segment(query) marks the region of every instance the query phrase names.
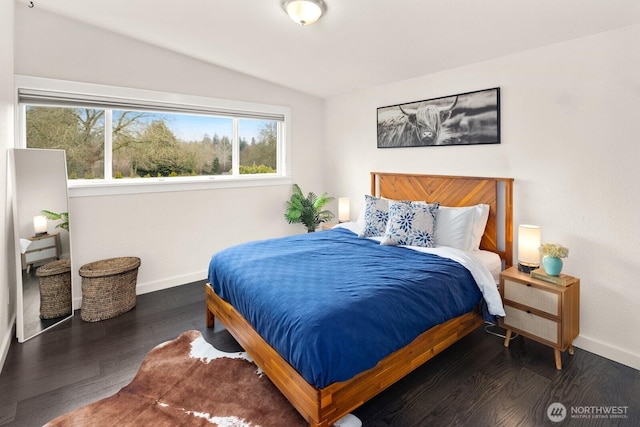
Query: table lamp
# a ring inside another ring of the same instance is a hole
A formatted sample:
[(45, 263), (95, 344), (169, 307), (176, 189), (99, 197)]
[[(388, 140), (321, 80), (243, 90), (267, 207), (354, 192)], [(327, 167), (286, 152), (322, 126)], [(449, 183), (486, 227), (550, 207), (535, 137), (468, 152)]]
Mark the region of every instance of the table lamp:
[(540, 266), (540, 256), (539, 249), (541, 242), (541, 230), (539, 226), (523, 224), (524, 225), (519, 225), (518, 234), (518, 270), (522, 272), (529, 273)]

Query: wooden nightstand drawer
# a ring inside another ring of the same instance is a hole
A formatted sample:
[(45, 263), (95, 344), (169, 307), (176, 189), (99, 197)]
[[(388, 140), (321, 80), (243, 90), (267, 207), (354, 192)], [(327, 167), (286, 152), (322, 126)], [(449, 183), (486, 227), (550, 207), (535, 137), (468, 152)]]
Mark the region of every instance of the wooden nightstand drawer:
[(512, 328), (530, 334), (548, 342), (556, 346), (560, 345), (559, 340), (559, 322), (545, 318), (505, 304), (506, 316), (503, 323), (506, 328)]
[(40, 237), (36, 239), (34, 238), (29, 245), (28, 250), (31, 251), (35, 251), (40, 249), (47, 248), (55, 247), (57, 244), (56, 235), (52, 235), (45, 237)]
[(54, 248), (50, 248), (34, 251), (29, 252), (24, 255), (25, 264), (31, 264), (38, 261), (51, 258), (57, 258), (58, 256), (57, 248), (53, 247)]
[(504, 296), (506, 300), (516, 302), (555, 316), (559, 316), (560, 296), (558, 293), (535, 287), (530, 284), (526, 284), (507, 279), (504, 279), (503, 285), (504, 287)]

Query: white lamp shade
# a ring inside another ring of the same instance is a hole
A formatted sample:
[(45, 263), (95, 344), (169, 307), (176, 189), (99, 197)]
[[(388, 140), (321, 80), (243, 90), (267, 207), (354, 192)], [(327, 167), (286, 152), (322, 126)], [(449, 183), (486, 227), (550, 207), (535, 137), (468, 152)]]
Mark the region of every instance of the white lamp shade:
[(301, 25), (307, 25), (312, 24), (318, 20), (322, 15), (325, 9), (324, 1), (320, 0), (286, 0), (282, 2), (282, 6), (293, 21)]
[(36, 235), (41, 234), (43, 234), (47, 232), (47, 219), (46, 217), (42, 215), (37, 215), (39, 216), (34, 216), (33, 220), (34, 230)]
[(519, 225), (518, 234), (518, 259), (519, 263), (528, 266), (534, 266), (536, 267), (540, 265), (540, 256), (539, 249), (541, 242), (541, 230), (539, 226), (523, 224), (525, 225)]
[(338, 200), (338, 218), (339, 222), (346, 222), (350, 221), (350, 199), (345, 197), (340, 197)]

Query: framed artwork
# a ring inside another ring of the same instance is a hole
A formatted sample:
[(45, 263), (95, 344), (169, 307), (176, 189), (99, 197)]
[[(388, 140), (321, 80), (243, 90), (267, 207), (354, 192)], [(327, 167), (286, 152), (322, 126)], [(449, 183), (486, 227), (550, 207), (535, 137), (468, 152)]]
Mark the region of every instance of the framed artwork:
[(490, 144), (500, 144), (500, 87), (483, 90), (383, 107), (377, 108), (377, 148)]

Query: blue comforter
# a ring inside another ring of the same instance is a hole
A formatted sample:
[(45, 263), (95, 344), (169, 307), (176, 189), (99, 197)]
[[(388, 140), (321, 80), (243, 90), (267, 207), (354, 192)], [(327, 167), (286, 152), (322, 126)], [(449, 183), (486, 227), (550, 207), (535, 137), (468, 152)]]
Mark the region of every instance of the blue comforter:
[(401, 247), (383, 246), (372, 240), (359, 238), (347, 229), (333, 229), (325, 231), (243, 244), (225, 249), (212, 258), (209, 269), (209, 281), (218, 295), (233, 305), (265, 340), (311, 384), (321, 389), (334, 382), (344, 381), (376, 365), (381, 359), (409, 343), (429, 328), (472, 310), (481, 301), (481, 294), (468, 270), (455, 261)]

